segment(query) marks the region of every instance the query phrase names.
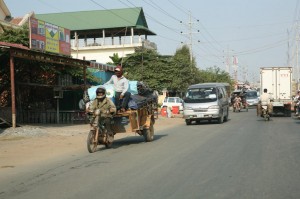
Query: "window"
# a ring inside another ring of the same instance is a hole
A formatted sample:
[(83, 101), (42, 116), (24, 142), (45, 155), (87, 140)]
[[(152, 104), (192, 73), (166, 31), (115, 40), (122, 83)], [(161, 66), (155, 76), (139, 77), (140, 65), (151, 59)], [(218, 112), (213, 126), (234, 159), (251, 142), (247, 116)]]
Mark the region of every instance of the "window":
[(215, 101), (217, 100), (216, 95), (216, 88), (209, 87), (207, 87), (202, 88), (195, 88), (189, 89), (186, 95), (186, 97), (185, 102), (190, 103), (197, 103), (206, 102)]
[(175, 98), (169, 98), (168, 102), (170, 103), (174, 103), (175, 102)]

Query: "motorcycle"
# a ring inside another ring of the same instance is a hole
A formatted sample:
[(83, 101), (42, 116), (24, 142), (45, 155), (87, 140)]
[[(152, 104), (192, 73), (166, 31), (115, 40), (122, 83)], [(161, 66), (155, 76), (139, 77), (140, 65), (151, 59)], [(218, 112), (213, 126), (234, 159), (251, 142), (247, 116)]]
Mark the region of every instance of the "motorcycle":
[(234, 101), (233, 108), (233, 112), (240, 112), (241, 111), (242, 103), (238, 101), (236, 101), (235, 103)]
[(96, 109), (93, 113), (90, 113), (91, 118), (90, 122), (91, 128), (87, 138), (87, 148), (90, 153), (96, 152), (98, 144), (99, 145), (105, 145), (106, 148), (110, 148), (112, 146), (113, 140), (113, 135), (109, 135), (106, 128), (105, 124), (103, 120), (101, 122), (100, 117), (101, 114), (100, 109)]
[(294, 100), (294, 108), (295, 116), (299, 116), (300, 104), (300, 97), (296, 97)]
[(270, 115), (268, 110), (268, 106), (266, 105), (262, 105), (261, 108), (261, 117), (262, 117), (266, 120), (264, 121), (269, 121), (270, 119)]

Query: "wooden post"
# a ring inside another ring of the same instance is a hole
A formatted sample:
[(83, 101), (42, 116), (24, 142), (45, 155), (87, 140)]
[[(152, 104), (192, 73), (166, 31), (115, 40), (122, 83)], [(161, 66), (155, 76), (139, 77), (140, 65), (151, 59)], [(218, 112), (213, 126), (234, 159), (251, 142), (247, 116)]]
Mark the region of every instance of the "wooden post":
[(12, 112), (12, 127), (15, 128), (16, 128), (16, 105), (15, 101), (16, 103), (15, 96), (15, 81), (14, 64), (14, 59), (12, 53), (12, 51), (10, 51), (10, 71), (11, 87), (11, 96)]
[[(87, 66), (85, 65), (83, 69), (83, 73), (84, 85), (84, 91), (87, 89), (86, 84), (87, 83), (86, 80), (86, 74)], [(85, 56), (84, 55), (83, 60), (85, 60)]]

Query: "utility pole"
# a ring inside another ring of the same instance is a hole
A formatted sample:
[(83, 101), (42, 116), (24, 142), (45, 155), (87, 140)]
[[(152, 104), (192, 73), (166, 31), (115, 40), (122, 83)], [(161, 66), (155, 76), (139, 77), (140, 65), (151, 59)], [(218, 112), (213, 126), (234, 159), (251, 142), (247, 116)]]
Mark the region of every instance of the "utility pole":
[(231, 52), (233, 52), (233, 50), (229, 50), (229, 48), (227, 45), (227, 51), (225, 53), (225, 60), (226, 72), (230, 74), (231, 70), (230, 70), (232, 66)]
[(233, 56), (233, 60), (234, 74), (234, 79), (237, 84), (238, 82), (238, 73), (237, 69), (238, 65), (238, 58), (235, 56)]
[(287, 41), (287, 66), (291, 66), (290, 59), (290, 54), (289, 49), (290, 51), (290, 46), (289, 42), (290, 36), (289, 30), (287, 28), (287, 38), (288, 36)]
[(247, 65), (243, 65), (242, 68), (242, 79), (246, 82), (248, 79), (247, 80), (248, 76)]
[(299, 26), (297, 21), (296, 30), (296, 71), (297, 71), (295, 76), (297, 79), (296, 78), (297, 82), (296, 80), (297, 84), (297, 90), (299, 90), (299, 66), (298, 62), (300, 61), (298, 59), (299, 55), (298, 57), (299, 53)]
[[(199, 33), (201, 31), (197, 30), (197, 32), (192, 32), (192, 30), (194, 22), (192, 22), (191, 13), (189, 10), (189, 20), (187, 24), (188, 28), (188, 32), (187, 33), (181, 32), (181, 34), (187, 34), (189, 38), (189, 43), (188, 43), (190, 51), (190, 62), (192, 66), (193, 58), (193, 46), (192, 48), (193, 43), (193, 39), (192, 35), (195, 33)], [(179, 23), (183, 23), (182, 21)], [(199, 22), (199, 20), (196, 21)]]

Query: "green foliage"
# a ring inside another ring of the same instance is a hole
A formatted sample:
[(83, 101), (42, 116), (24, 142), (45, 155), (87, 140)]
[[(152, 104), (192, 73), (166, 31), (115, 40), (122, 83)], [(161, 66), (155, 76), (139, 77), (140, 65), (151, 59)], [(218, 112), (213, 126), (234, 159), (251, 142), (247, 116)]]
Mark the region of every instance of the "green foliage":
[(20, 28), (15, 29), (13, 28), (4, 26), (0, 24), (0, 27), (3, 31), (4, 32), (0, 34), (0, 41), (5, 41), (5, 42), (21, 44), (25, 46), (29, 47), (29, 30), (27, 25), (24, 26)]
[[(149, 85), (150, 88), (160, 91), (164, 89), (175, 92), (183, 92), (189, 85), (198, 83), (209, 82), (227, 82), (232, 84), (229, 74), (217, 67), (213, 67), (206, 70), (200, 70), (196, 67), (195, 58), (191, 63), (190, 56), (190, 49), (185, 45), (175, 51), (174, 56), (163, 56), (157, 53), (156, 51), (143, 48), (136, 49), (136, 52), (123, 58), (119, 57), (118, 53), (114, 53), (111, 57), (112, 62), (107, 63), (114, 65), (122, 64), (125, 73), (123, 74), (130, 80), (142, 81)], [(63, 66), (24, 60), (15, 62), (18, 69), (16, 73), (17, 80), (24, 82), (31, 82), (54, 85), (58, 75), (65, 74), (69, 74), (74, 77), (83, 82), (83, 69), (79, 67)], [(29, 47), (28, 30), (27, 26), (17, 29), (16, 29), (1, 26), (3, 32), (0, 36), (0, 41), (22, 44)], [(5, 72), (3, 68), (0, 72), (0, 81), (2, 84), (9, 85), (8, 77), (7, 79), (4, 74), (9, 74), (9, 70)], [(88, 82), (100, 82), (96, 77), (92, 76), (91, 72), (87, 71), (87, 78)], [(0, 55), (1, 63), (7, 63), (8, 67), (8, 58), (6, 54)]]
[(201, 71), (201, 75), (202, 75), (205, 82), (226, 82), (231, 84), (232, 86), (233, 82), (230, 77), (230, 75), (226, 72), (222, 70), (218, 67), (214, 66), (209, 68), (204, 71)]
[(200, 70), (196, 67), (196, 63), (190, 60), (190, 52), (188, 46), (184, 46), (181, 48), (176, 50), (175, 56), (163, 56), (159, 55), (156, 51), (144, 49), (137, 49), (136, 52), (124, 58), (123, 61), (124, 74), (129, 80), (133, 80), (142, 81), (148, 84), (150, 88), (160, 91), (164, 89), (174, 92), (183, 92), (189, 85), (198, 83), (211, 82), (227, 82), (232, 84), (229, 74), (217, 67), (206, 69), (208, 70)]
[(119, 57), (118, 53), (114, 53), (113, 56), (109, 56), (109, 58), (113, 61), (111, 62), (107, 62), (107, 64), (114, 65), (121, 65), (122, 60), (123, 59)]

